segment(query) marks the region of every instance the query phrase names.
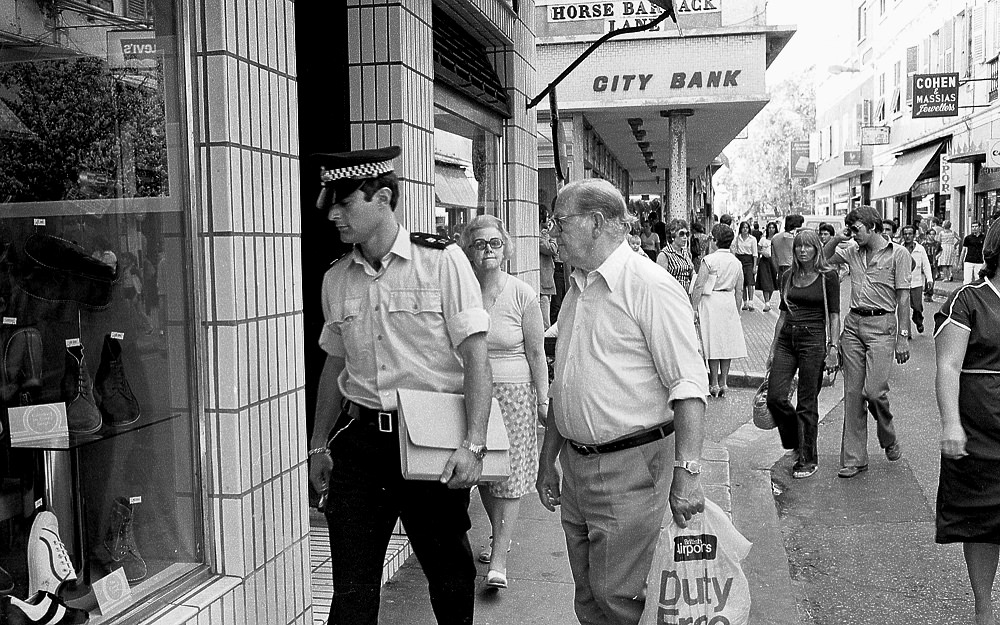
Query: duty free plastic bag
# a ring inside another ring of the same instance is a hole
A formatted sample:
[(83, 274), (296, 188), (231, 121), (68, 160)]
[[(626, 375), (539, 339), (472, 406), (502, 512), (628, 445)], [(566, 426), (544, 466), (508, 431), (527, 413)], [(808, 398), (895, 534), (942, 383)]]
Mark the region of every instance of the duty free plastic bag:
[(752, 546), (736, 529), (725, 512), (713, 502), (706, 499), (704, 512), (693, 517), (686, 528), (680, 528), (674, 521), (668, 506), (647, 579), (646, 600), (640, 625), (747, 625), (750, 608), (749, 586), (740, 564)]

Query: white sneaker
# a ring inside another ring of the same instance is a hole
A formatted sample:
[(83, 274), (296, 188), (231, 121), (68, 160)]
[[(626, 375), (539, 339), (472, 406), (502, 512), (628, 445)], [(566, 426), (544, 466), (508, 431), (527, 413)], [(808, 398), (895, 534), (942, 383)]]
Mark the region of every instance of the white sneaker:
[(32, 596), (39, 591), (44, 591), (58, 595), (58, 589), (64, 582), (77, 579), (77, 575), (64, 545), (60, 538), (57, 518), (52, 512), (42, 511), (37, 514), (31, 528), (27, 549), (29, 582), (28, 595)]

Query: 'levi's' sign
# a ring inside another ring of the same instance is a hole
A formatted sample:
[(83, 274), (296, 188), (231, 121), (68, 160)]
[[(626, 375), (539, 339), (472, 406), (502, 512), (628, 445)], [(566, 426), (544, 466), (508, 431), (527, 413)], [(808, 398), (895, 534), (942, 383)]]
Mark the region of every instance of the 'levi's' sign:
[(154, 60), (157, 55), (157, 49), (155, 40), (147, 39), (122, 39), (121, 44), (123, 57), (127, 60)]
[(913, 95), (912, 118), (920, 118), (958, 116), (958, 100), (959, 84), (958, 73), (942, 73), (938, 74), (916, 74), (913, 78)]
[[(739, 87), (738, 78), (743, 70), (721, 70), (704, 72), (700, 71), (689, 72), (675, 72), (671, 75), (669, 83), (670, 89), (714, 88), (727, 87)], [(655, 74), (626, 74), (624, 75), (600, 75), (595, 77), (593, 83), (593, 91), (597, 92), (638, 91), (645, 91), (650, 82), (654, 79)]]

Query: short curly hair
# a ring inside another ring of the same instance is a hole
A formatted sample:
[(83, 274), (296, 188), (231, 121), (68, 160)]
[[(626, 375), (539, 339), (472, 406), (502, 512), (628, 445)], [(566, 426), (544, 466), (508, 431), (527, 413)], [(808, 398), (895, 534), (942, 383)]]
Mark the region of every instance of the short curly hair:
[(712, 237), (715, 241), (717, 247), (721, 249), (729, 249), (735, 236), (733, 229), (727, 225), (721, 223), (714, 226), (711, 233)]

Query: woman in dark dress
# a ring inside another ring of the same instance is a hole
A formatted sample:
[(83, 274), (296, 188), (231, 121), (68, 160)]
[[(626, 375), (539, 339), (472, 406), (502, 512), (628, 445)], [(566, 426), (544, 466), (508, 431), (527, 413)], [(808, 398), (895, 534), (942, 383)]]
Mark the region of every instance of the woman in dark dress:
[(956, 290), (935, 315), (935, 338), (937, 353), (936, 391), (942, 426), (940, 479), (937, 500), (936, 543), (962, 542), (974, 598), (977, 625), (995, 625), (991, 593), (1000, 554), (1000, 277), (997, 272), (1000, 255), (1000, 220), (990, 227), (984, 242), (984, 265), (979, 279)]

